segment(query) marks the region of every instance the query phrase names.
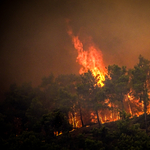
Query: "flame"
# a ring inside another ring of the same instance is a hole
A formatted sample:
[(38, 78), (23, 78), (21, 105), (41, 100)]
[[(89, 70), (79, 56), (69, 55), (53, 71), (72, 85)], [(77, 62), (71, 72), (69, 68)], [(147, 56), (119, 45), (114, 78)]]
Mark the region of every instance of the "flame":
[(54, 131), (54, 135), (57, 136), (61, 135), (62, 133), (62, 132), (61, 130), (59, 134), (58, 131)]
[[(144, 105), (141, 101), (141, 104), (138, 99), (134, 99), (136, 98), (132, 96), (128, 94), (127, 94), (124, 102), (125, 108), (125, 110), (126, 112), (131, 114), (131, 117), (136, 116), (138, 117), (144, 113)], [(99, 117), (100, 122), (103, 124), (107, 122), (109, 122), (116, 121), (121, 119), (120, 116), (120, 114), (118, 110), (119, 110), (119, 106), (115, 104), (109, 102), (109, 99), (108, 99), (104, 101), (106, 102), (104, 103), (108, 103), (107, 104), (110, 108), (113, 107), (113, 112), (110, 110), (109, 109), (101, 110), (98, 111)], [(78, 113), (75, 113), (74, 118), (73, 116), (70, 112), (69, 114), (69, 123), (73, 125), (74, 128), (78, 128), (82, 127), (80, 118)], [(96, 123), (98, 122), (97, 120), (97, 116), (94, 111), (91, 111), (90, 115), (91, 121), (92, 123)], [(147, 114), (150, 114), (150, 103), (147, 107)], [(83, 117), (84, 119), (84, 116)]]
[[(103, 81), (105, 80), (105, 76), (107, 73), (106, 69), (105, 69), (103, 61), (102, 52), (95, 46), (91, 40), (90, 41), (88, 48), (84, 49), (85, 45), (81, 41), (77, 35), (76, 37), (73, 33), (71, 28), (69, 26), (68, 29), (68, 35), (72, 38), (72, 42), (74, 46), (74, 47), (77, 51), (78, 55), (76, 59), (76, 60), (81, 66), (80, 71), (79, 69), (79, 74), (82, 74), (88, 72), (89, 69), (95, 77), (98, 77), (98, 85), (103, 86), (105, 86), (104, 85)], [(143, 110), (144, 105), (134, 98), (134, 96), (130, 95), (132, 92), (131, 90), (127, 95), (125, 99), (126, 111), (132, 115), (132, 117), (136, 115), (137, 116), (141, 115), (144, 113)], [(119, 105), (113, 104), (110, 103), (109, 100), (108, 98), (105, 103), (111, 108), (111, 107), (115, 108), (113, 112), (109, 110), (104, 110), (102, 113), (100, 110), (99, 114), (99, 118), (102, 124), (106, 122), (115, 121), (120, 119), (119, 109)], [(69, 115), (70, 121), (69, 121), (73, 126), (74, 128), (78, 128), (82, 126), (79, 118), (75, 113), (74, 117), (71, 115)], [(93, 111), (91, 114), (91, 122), (96, 123), (97, 121), (97, 117)], [(150, 113), (150, 104), (149, 104), (147, 109), (147, 113)]]
[(69, 115), (69, 123), (73, 125), (73, 128), (78, 128), (82, 127), (81, 122), (78, 115), (77, 116), (77, 112), (74, 113), (74, 117), (70, 111), (68, 115)]
[(92, 42), (90, 42), (90, 46), (88, 46), (87, 50), (84, 50), (83, 45), (84, 44), (80, 41), (78, 36), (74, 36), (72, 30), (70, 29), (69, 28), (68, 33), (71, 36), (72, 40), (73, 45), (74, 43), (74, 48), (77, 50), (78, 54), (76, 61), (81, 65), (81, 67), (79, 71), (79, 74), (82, 74), (88, 71), (89, 69), (95, 77), (98, 77), (98, 84), (102, 86), (104, 85), (103, 81), (105, 80), (106, 69), (105, 68), (103, 62), (102, 54), (100, 50), (97, 48), (95, 46)]

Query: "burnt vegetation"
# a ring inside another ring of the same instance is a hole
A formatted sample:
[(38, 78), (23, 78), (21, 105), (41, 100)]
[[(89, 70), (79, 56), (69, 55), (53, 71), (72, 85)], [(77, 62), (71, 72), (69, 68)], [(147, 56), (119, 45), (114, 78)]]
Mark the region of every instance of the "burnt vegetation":
[(150, 67), (150, 61), (144, 58), (140, 54), (138, 64), (132, 69), (127, 70), (125, 66), (121, 67), (117, 65), (112, 65), (107, 67), (108, 74), (105, 76), (104, 87), (97, 84), (99, 77), (94, 77), (90, 71), (81, 75), (76, 75), (72, 74), (68, 75), (61, 75), (54, 77), (52, 73), (49, 77), (44, 77), (41, 84), (37, 87), (33, 88), (30, 83), (25, 83), (20, 86), (15, 84), (11, 85), (9, 90), (5, 96), (5, 100), (0, 105), (0, 144), (2, 149), (21, 150), (33, 149), (46, 150), (50, 149), (59, 150), (61, 149), (66, 150), (111, 150), (143, 150), (150, 149), (150, 126), (149, 103)]

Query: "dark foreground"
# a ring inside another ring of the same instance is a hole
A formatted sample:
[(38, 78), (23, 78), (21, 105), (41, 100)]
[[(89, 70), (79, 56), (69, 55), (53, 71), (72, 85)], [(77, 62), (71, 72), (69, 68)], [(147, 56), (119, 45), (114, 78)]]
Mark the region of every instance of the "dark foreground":
[[(144, 128), (144, 116), (139, 116), (141, 117), (135, 117), (131, 119), (126, 118), (126, 119), (120, 121), (107, 123), (103, 124), (101, 128), (98, 127), (98, 124), (95, 124), (88, 127), (83, 127), (79, 129), (77, 129), (71, 132), (66, 131), (62, 135), (56, 136), (53, 134), (48, 130), (46, 131), (49, 133), (45, 133), (45, 131), (38, 130), (39, 128), (35, 126), (33, 131), (23, 131), (20, 135), (16, 135), (13, 133), (8, 136), (10, 137), (6, 137), (6, 133), (3, 133), (1, 128), (1, 132), (3, 135), (1, 134), (0, 144), (2, 149), (21, 150), (29, 150), (31, 149), (42, 150), (94, 150), (145, 150), (150, 149), (150, 140), (149, 131), (147, 134)], [(3, 117), (1, 117), (1, 126), (3, 122), (2, 121)], [(148, 116), (148, 120), (150, 120), (150, 116)], [(45, 128), (46, 130), (46, 125)]]

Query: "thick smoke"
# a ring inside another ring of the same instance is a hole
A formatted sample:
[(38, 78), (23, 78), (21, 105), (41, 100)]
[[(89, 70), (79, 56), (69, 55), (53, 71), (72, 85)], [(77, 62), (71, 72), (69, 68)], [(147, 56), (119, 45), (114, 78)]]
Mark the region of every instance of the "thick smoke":
[(79, 66), (76, 62), (77, 53), (73, 46), (70, 38), (67, 33), (66, 18), (70, 20), (71, 27), (72, 27), (75, 34), (79, 34), (84, 40), (84, 35), (92, 37), (94, 42), (101, 50), (103, 54), (104, 60), (106, 66), (110, 64), (126, 65), (128, 67), (132, 67), (137, 63), (139, 54), (141, 54), (148, 59), (150, 59), (150, 41), (149, 43), (150, 35), (150, 22), (149, 15), (150, 17), (149, 1), (133, 0), (121, 0), (123, 1), (115, 0), (99, 0), (95, 1), (89, 0), (84, 1), (82, 0), (30, 0), (32, 1), (24, 0), (21, 1), (17, 0), (7, 0), (0, 4), (0, 17), (1, 21), (0, 28), (0, 60), (1, 68), (0, 73), (1, 85), (1, 93), (8, 88), (10, 84), (14, 82), (18, 83), (32, 81), (33, 85), (37, 85), (40, 83), (43, 76), (47, 76), (52, 72), (56, 75), (61, 74), (74, 73), (78, 73)]

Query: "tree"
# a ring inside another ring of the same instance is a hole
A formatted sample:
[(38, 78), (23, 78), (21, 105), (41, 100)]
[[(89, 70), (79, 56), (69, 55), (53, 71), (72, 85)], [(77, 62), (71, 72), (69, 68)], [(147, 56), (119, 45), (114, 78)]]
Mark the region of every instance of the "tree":
[(32, 88), (31, 83), (25, 83), (20, 86), (18, 86), (15, 84), (11, 85), (9, 90), (6, 94), (6, 98), (3, 104), (4, 105), (4, 109), (3, 113), (6, 117), (7, 123), (9, 123), (11, 124), (10, 131), (16, 134), (21, 134), (19, 133), (23, 131), (24, 125), (27, 121), (26, 112), (30, 105), (33, 98), (37, 96), (37, 95), (36, 91)]
[(42, 82), (40, 86), (38, 87), (41, 89), (42, 93), (41, 95), (42, 101), (44, 108), (46, 108), (47, 110), (51, 110), (53, 109), (54, 111), (55, 107), (55, 103), (54, 100), (58, 94), (59, 87), (58, 86), (55, 82), (55, 79), (53, 74), (50, 74), (48, 77), (44, 77), (42, 80)]
[(74, 110), (74, 106), (76, 102), (76, 98), (75, 95), (72, 94), (67, 91), (63, 88), (59, 88), (58, 93), (54, 100), (55, 104), (55, 109), (58, 109), (62, 111), (66, 114), (67, 117), (69, 115), (67, 114), (71, 111), (72, 113)]
[(43, 117), (41, 121), (43, 128), (46, 134), (46, 136), (51, 136), (52, 138), (55, 134), (53, 133), (58, 132), (58, 135), (61, 131), (63, 133), (71, 130), (72, 128), (72, 127), (69, 123), (67, 119), (63, 113), (59, 110), (56, 110), (52, 112), (47, 114), (43, 115)]
[(39, 98), (33, 98), (31, 103), (29, 107), (26, 112), (26, 115), (28, 119), (28, 123), (27, 121), (26, 126), (30, 132), (30, 130), (34, 130), (39, 124), (40, 120), (44, 114), (46, 114), (49, 112), (45, 109), (44, 109), (43, 105)]
[(121, 67), (118, 67), (120, 66), (113, 64), (115, 65), (109, 65), (108, 68), (108, 75), (106, 75), (104, 83), (105, 85), (105, 90), (107, 97), (110, 101), (111, 103), (115, 103), (116, 100), (120, 102), (121, 102), (122, 108), (123, 111), (124, 109), (124, 99), (126, 94), (128, 93), (130, 89), (129, 88), (129, 74), (128, 76), (126, 68), (125, 66)]
[(133, 67), (135, 68), (130, 71), (131, 73), (131, 80), (132, 94), (136, 97), (134, 98), (140, 99), (138, 100), (144, 104), (145, 125), (146, 129), (147, 132), (147, 106), (149, 102), (149, 98), (148, 95), (149, 91), (148, 90), (150, 86), (150, 61), (146, 59), (140, 55), (139, 58), (139, 63)]
[(77, 128), (76, 123), (77, 123), (76, 116), (77, 112), (79, 109), (79, 103), (76, 90), (77, 89), (77, 85), (81, 82), (81, 79), (79, 75), (71, 74), (67, 75), (59, 75), (55, 80), (56, 83), (59, 87), (59, 91), (56, 99), (55, 100), (56, 104), (58, 105), (55, 107), (64, 111), (65, 110), (69, 110), (65, 113), (71, 114), (73, 122), (72, 122), (75, 128), (76, 126)]
[(59, 75), (55, 80), (55, 81), (59, 86), (60, 87), (64, 88), (64, 90), (65, 90), (72, 94), (76, 94), (77, 83), (78, 85), (81, 81), (80, 76), (79, 75), (71, 74), (68, 75), (68, 74), (64, 75)]
[(101, 102), (104, 102), (105, 98), (104, 92), (103, 91), (101, 87), (97, 84), (98, 82), (98, 77), (94, 77), (91, 71), (87, 71), (89, 72), (83, 74), (82, 76), (81, 74), (82, 82), (78, 87), (77, 90), (78, 91), (78, 95), (79, 95), (82, 102), (83, 104), (84, 102), (84, 107), (88, 108), (89, 110), (91, 109), (95, 111), (97, 118), (97, 120), (100, 127), (101, 125), (101, 121), (100, 123), (99, 117), (98, 110), (102, 108), (103, 107), (103, 103)]

